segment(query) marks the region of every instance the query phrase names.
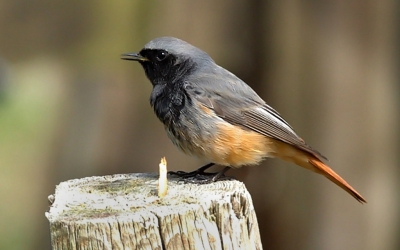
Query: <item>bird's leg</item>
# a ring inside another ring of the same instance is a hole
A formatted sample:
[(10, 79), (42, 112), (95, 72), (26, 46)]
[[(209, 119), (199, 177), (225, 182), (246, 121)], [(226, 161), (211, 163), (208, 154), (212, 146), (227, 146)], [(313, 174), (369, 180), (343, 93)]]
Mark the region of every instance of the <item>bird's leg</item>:
[(225, 176), (225, 174), (230, 168), (231, 167), (226, 167), (223, 169), (215, 175), (214, 176), (212, 179), (212, 182), (214, 182), (218, 180), (221, 180), (232, 179), (232, 177), (229, 177)]
[(212, 183), (217, 181), (226, 180), (230, 180), (234, 179), (234, 178), (223, 175), (231, 168), (229, 167), (225, 167), (225, 168), (220, 171), (221, 172), (213, 173), (207, 173), (207, 175), (197, 175), (193, 177), (188, 178), (184, 180), (186, 183), (201, 184), (207, 184)]
[(230, 168), (231, 167), (226, 167), (219, 172), (215, 173), (208, 173), (204, 172), (204, 171), (215, 164), (211, 163), (191, 172), (185, 172), (181, 171), (175, 172), (170, 172), (168, 173), (180, 176), (185, 183), (200, 184), (206, 184), (215, 182), (221, 180), (230, 180), (234, 179), (232, 177), (228, 177), (224, 175)]
[(178, 172), (170, 171), (167, 173), (179, 176), (183, 178), (195, 177), (197, 175), (209, 175), (214, 173), (207, 173), (204, 171), (216, 164), (213, 163), (209, 163), (199, 168), (198, 169), (191, 172), (177, 171)]

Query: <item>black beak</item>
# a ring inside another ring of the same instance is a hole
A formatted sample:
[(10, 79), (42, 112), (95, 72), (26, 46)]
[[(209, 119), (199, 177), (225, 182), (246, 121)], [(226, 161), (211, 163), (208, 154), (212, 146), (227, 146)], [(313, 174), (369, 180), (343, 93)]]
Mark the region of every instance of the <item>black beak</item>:
[(138, 53), (124, 53), (126, 54), (122, 54), (120, 58), (124, 60), (131, 60), (141, 62), (147, 61), (149, 60), (145, 57), (144, 57)]

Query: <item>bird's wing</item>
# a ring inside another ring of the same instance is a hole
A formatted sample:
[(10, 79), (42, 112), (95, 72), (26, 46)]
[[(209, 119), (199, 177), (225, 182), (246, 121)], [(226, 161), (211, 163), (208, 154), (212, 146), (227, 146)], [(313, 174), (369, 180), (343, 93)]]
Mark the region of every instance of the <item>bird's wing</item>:
[(234, 75), (227, 71), (228, 75), (224, 74), (199, 74), (194, 78), (190, 79), (184, 86), (192, 98), (194, 98), (208, 108), (212, 109), (219, 117), (228, 122), (254, 131), (264, 135), (284, 142), (310, 153), (320, 159), (327, 159), (323, 155), (309, 146), (298, 136), (287, 122), (282, 118), (278, 112), (268, 105), (246, 84)]

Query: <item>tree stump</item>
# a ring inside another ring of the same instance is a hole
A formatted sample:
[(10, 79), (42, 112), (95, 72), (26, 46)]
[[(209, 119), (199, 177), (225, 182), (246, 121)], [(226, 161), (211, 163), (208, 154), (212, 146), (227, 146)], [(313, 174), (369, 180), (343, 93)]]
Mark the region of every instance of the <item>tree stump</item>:
[(161, 199), (157, 195), (158, 174), (142, 173), (140, 174), (126, 174), (70, 180), (59, 184), (56, 188), (55, 195), (50, 195), (49, 199), (52, 204), (46, 215), (50, 223), (51, 240), (53, 249), (71, 250), (76, 249), (227, 249), (262, 249), (256, 216), (251, 198), (243, 183), (235, 180), (221, 181), (209, 184), (184, 184), (177, 178), (168, 177), (168, 194)]

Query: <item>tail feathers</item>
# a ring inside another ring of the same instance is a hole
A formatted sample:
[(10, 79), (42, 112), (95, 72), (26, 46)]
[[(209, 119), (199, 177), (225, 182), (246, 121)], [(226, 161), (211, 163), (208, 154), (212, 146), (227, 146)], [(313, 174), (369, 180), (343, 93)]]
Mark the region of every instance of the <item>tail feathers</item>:
[(274, 143), (275, 147), (275, 151), (272, 156), (280, 158), (285, 161), (292, 162), (298, 165), (307, 169), (323, 175), (354, 197), (357, 200), (361, 203), (366, 203), (366, 200), (353, 188), (342, 178), (329, 167), (322, 162), (315, 156), (309, 153), (295, 147), (286, 143), (275, 140)]
[(351, 195), (357, 200), (361, 203), (366, 203), (367, 201), (352, 187), (342, 178), (335, 172), (329, 167), (323, 163), (319, 160), (311, 157), (308, 161), (311, 165), (315, 167), (315, 172), (320, 173), (340, 187)]

